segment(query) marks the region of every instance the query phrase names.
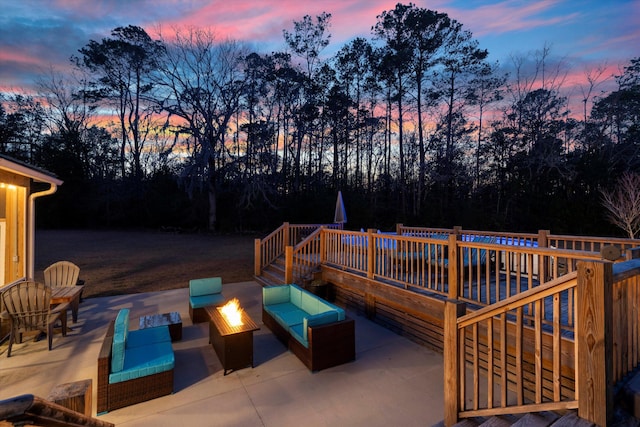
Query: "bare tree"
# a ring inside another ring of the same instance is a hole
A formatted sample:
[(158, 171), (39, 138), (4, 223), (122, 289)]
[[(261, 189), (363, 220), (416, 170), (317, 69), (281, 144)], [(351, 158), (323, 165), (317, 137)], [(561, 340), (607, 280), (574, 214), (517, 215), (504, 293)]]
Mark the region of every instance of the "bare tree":
[(218, 186), (223, 177), (224, 168), (230, 157), (226, 139), (232, 121), (240, 106), (240, 100), (245, 92), (245, 81), (243, 71), (243, 59), (247, 56), (248, 52), (244, 44), (231, 40), (218, 41), (214, 32), (192, 28), (185, 31), (176, 31), (175, 40), (167, 43), (166, 61), (161, 80), (157, 83), (164, 96), (161, 107), (172, 116), (176, 125), (175, 132), (182, 137), (192, 138), (194, 145), (193, 150), (187, 149), (188, 157), (183, 177), (188, 183), (189, 193), (197, 186), (206, 185), (209, 203), (208, 228), (215, 231), (217, 220), (217, 208)]
[(633, 173), (627, 172), (620, 178), (616, 187), (613, 191), (609, 192), (601, 190), (603, 206), (608, 210), (608, 218), (611, 223), (624, 230), (630, 238), (634, 239), (640, 232), (640, 175)]

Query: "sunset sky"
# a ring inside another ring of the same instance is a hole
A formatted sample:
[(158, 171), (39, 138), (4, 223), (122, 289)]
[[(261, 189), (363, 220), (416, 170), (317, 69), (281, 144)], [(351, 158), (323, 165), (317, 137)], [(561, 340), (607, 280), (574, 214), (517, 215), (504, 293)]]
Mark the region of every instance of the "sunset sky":
[[(229, 37), (250, 42), (260, 54), (284, 49), (283, 29), (292, 30), (293, 22), (308, 14), (314, 17), (324, 11), (332, 14), (330, 33), (333, 39), (325, 52), (329, 56), (355, 36), (372, 39), (371, 29), (380, 13), (394, 8), (398, 1), (376, 0), (223, 0), (20, 0), (0, 0), (0, 90), (29, 90), (35, 78), (49, 68), (64, 69), (69, 67), (69, 58), (92, 39), (98, 41), (108, 36), (111, 30), (119, 26), (135, 25), (143, 27), (152, 37), (159, 26), (165, 29), (190, 26), (211, 28), (222, 38)], [(416, 6), (446, 13), (463, 24), (490, 54), (490, 59), (506, 64), (512, 55), (522, 55), (549, 45), (553, 55), (563, 58), (576, 76), (584, 74), (584, 70), (605, 63), (616, 73), (633, 58), (640, 57), (640, 0), (547, 0), (539, 1), (517, 0), (415, 0)]]

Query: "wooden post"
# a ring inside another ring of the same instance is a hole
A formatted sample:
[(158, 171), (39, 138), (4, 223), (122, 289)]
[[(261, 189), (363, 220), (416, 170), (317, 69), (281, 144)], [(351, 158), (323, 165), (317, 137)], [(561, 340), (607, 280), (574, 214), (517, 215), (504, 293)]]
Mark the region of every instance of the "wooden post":
[(634, 248), (630, 249), (627, 249), (626, 252), (626, 259), (629, 260), (636, 259), (640, 258), (640, 248)]
[(77, 381), (58, 385), (53, 388), (46, 399), (47, 400), (82, 414), (90, 418), (92, 414), (92, 379), (87, 379), (85, 380)]
[(370, 279), (374, 278), (375, 260), (376, 256), (375, 252), (375, 248), (374, 235), (375, 229), (368, 229), (367, 234), (368, 232), (367, 239), (368, 244), (367, 255), (367, 277)]
[(261, 253), (261, 239), (255, 239), (254, 242), (254, 275), (259, 276), (261, 273), (262, 268)]
[(454, 233), (449, 235), (448, 242), (448, 297), (451, 299), (457, 299), (458, 297), (459, 286), (458, 265), (458, 249), (457, 244), (458, 238), (458, 234)]
[(285, 249), (285, 284), (293, 284), (293, 246), (287, 245)]
[(612, 263), (605, 261), (578, 261), (577, 294), (576, 342), (578, 359), (577, 372), (577, 393), (579, 401), (578, 416), (596, 424), (600, 426), (607, 426), (612, 419), (613, 411), (613, 367), (612, 363), (613, 347), (613, 282)]
[(396, 223), (396, 234), (398, 235), (402, 235), (402, 231), (403, 225), (402, 223), (398, 223), (397, 225)]
[(444, 424), (448, 427), (453, 425), (458, 422), (459, 403), (461, 399), (459, 395), (460, 369), (464, 369), (464, 350), (459, 347), (457, 319), (465, 313), (466, 309), (466, 304), (459, 301), (445, 300), (444, 317), (444, 414)]
[[(547, 273), (551, 271), (551, 264), (550, 266), (551, 259), (550, 257), (546, 257), (539, 255), (533, 255), (538, 257), (538, 276), (541, 283), (547, 281), (552, 276)], [(538, 247), (548, 247), (548, 235), (550, 234), (550, 230), (539, 230), (538, 233), (538, 240), (537, 238)], [(533, 269), (533, 266), (529, 267)]]
[(283, 249), (292, 244), (290, 241), (290, 230), (289, 223), (284, 221), (283, 226), (283, 244), (284, 248)]
[(324, 264), (325, 261), (327, 257), (326, 256), (326, 228), (322, 225), (319, 237), (320, 239), (319, 252), (319, 261), (318, 261), (320, 265)]

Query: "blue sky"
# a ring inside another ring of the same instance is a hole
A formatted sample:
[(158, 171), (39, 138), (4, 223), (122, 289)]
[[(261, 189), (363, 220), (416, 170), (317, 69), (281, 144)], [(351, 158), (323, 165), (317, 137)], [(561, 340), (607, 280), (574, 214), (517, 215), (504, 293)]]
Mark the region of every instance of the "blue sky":
[[(292, 30), (294, 20), (299, 20), (305, 15), (315, 16), (324, 11), (332, 14), (331, 27), (332, 41), (328, 51), (336, 50), (349, 40), (357, 36), (371, 38), (371, 29), (381, 11), (393, 9), (398, 1), (368, 0), (224, 0), (111, 0), (107, 1), (63, 0), (0, 0), (0, 91), (13, 90), (29, 91), (35, 78), (51, 67), (61, 70), (69, 69), (69, 58), (92, 39), (98, 40), (109, 35), (112, 29), (119, 26), (136, 25), (143, 27), (152, 37), (159, 26), (165, 29), (190, 26), (211, 28), (222, 38), (228, 37), (253, 43), (258, 51), (264, 53), (284, 49), (282, 29)], [(512, 56), (522, 56), (548, 45), (553, 56), (562, 58), (569, 72), (579, 79), (587, 69), (606, 64), (610, 73), (619, 73), (629, 60), (640, 56), (640, 0), (548, 0), (538, 1), (508, 0), (504, 1), (418, 0), (413, 2), (416, 6), (446, 13), (463, 24), (490, 54), (490, 58), (506, 65)]]

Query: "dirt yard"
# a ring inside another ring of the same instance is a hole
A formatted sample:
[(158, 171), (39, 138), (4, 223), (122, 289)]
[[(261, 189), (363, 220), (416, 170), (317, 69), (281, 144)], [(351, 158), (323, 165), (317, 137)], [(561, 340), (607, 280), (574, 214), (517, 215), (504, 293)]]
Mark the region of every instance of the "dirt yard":
[(43, 280), (43, 269), (57, 260), (69, 260), (81, 268), (80, 277), (86, 283), (83, 298), (145, 292), (187, 287), (189, 279), (202, 277), (221, 276), (224, 284), (252, 280), (253, 266), (254, 238), (262, 236), (230, 235), (219, 235), (141, 231), (37, 230), (36, 234), (35, 263), (35, 280)]

